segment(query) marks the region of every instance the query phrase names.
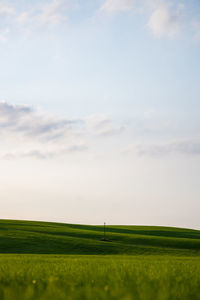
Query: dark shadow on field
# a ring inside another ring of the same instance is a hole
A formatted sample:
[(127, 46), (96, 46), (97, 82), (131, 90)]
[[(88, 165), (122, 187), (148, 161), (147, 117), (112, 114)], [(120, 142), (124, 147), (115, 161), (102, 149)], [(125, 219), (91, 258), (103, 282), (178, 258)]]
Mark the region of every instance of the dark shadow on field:
[[(163, 227), (163, 230), (155, 230), (157, 229), (152, 230), (148, 229), (144, 230), (142, 229), (143, 225), (142, 227), (141, 225), (141, 229), (136, 230), (132, 229), (122, 229), (116, 226), (107, 226), (106, 232), (121, 233), (133, 234), (144, 235), (170, 237), (183, 238), (200, 239), (200, 231), (196, 230), (193, 230), (173, 228), (173, 230), (167, 230), (167, 227)], [(101, 231), (104, 229), (100, 226), (97, 226), (79, 225), (68, 224), (69, 227), (74, 228), (81, 229), (85, 229), (93, 231)], [(146, 226), (143, 227), (146, 228)]]

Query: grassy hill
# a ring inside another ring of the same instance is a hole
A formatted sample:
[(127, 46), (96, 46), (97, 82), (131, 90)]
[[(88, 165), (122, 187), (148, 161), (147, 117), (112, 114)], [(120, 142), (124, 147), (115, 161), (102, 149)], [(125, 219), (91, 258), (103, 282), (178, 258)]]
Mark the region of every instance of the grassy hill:
[(107, 226), (106, 234), (109, 241), (107, 242), (100, 240), (103, 236), (103, 226), (78, 225), (57, 223), (25, 221), (0, 220), (0, 253), (19, 253), (42, 254), (131, 254), (163, 254), (186, 255), (200, 255), (200, 231), (187, 229), (163, 227), (139, 226)]

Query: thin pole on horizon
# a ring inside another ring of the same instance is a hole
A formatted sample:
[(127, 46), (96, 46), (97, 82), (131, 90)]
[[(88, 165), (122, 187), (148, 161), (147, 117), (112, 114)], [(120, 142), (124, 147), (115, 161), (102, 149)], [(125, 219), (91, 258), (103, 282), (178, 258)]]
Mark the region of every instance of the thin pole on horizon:
[(106, 238), (106, 222), (104, 222), (104, 241)]

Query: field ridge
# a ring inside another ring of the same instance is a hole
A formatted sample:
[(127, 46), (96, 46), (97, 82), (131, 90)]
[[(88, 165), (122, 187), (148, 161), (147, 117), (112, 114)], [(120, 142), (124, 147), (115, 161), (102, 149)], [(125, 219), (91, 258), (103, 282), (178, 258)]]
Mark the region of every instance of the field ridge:
[(106, 226), (106, 235), (108, 242), (102, 241), (103, 235), (103, 226), (81, 225), (50, 222), (30, 221), (4, 220), (0, 220), (0, 253), (55, 254), (77, 254), (81, 255), (88, 254), (127, 254), (131, 255), (142, 254), (161, 254), (186, 255), (200, 255), (200, 231), (193, 229), (171, 227), (149, 226), (122, 226), (114, 225)]

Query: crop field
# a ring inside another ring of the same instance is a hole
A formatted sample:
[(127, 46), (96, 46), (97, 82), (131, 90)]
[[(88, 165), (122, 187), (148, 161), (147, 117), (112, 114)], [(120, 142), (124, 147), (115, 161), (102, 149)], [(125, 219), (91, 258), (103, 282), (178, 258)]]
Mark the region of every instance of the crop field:
[(11, 300), (55, 299), (59, 300), (72, 299), (122, 299), (126, 300), (133, 299), (140, 300), (153, 299), (178, 299), (182, 300), (187, 299), (200, 299), (200, 262), (199, 258), (146, 256), (79, 256), (29, 255), (0, 255), (0, 299)]
[(200, 232), (195, 230), (161, 227), (127, 226), (108, 226), (106, 235), (109, 242), (102, 241), (103, 231), (102, 226), (90, 226), (36, 222), (16, 221), (0, 221), (0, 300), (41, 300), (92, 299), (157, 300), (185, 300), (193, 300), (200, 299)]

